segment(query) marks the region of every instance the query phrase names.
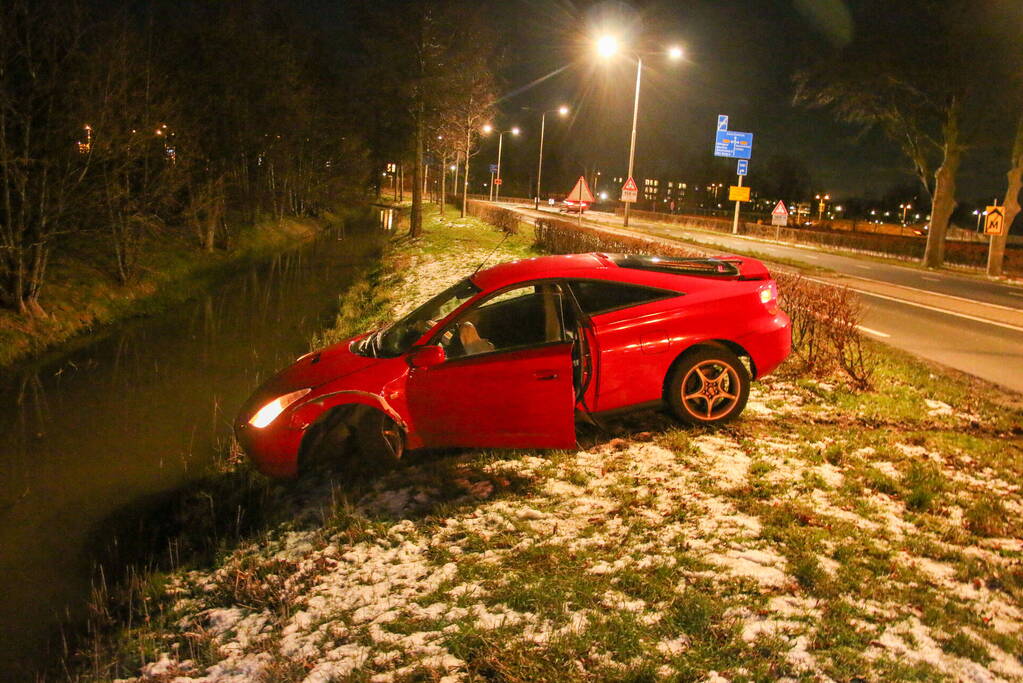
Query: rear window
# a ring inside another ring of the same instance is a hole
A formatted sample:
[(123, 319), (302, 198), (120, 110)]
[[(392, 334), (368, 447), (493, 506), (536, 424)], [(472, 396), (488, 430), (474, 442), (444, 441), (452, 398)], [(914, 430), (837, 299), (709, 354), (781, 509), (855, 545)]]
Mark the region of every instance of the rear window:
[(688, 258), (670, 257), (630, 254), (612, 254), (607, 257), (620, 267), (678, 274), (705, 275), (732, 277), (740, 275), (740, 271), (736, 262), (717, 258)]
[(571, 286), (580, 305), (584, 312), (591, 315), (624, 308), (680, 295), (678, 292), (647, 287), (600, 280), (583, 280), (570, 282)]

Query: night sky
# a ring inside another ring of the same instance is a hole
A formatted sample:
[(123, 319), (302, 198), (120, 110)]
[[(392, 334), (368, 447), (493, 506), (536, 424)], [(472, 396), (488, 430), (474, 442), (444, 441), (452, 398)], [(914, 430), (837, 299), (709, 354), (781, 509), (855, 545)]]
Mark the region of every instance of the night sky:
[[(625, 26), (634, 37), (626, 41), (651, 51), (645, 58), (635, 176), (696, 181), (734, 180), (734, 161), (714, 159), (711, 152), (717, 114), (729, 114), (731, 129), (755, 133), (751, 173), (772, 154), (787, 154), (801, 160), (810, 172), (813, 191), (828, 191), (837, 196), (881, 196), (896, 185), (919, 186), (898, 149), (878, 131), (836, 122), (829, 112), (793, 106), (792, 72), (810, 63), (816, 53), (871, 27), (857, 25), (843, 0), (701, 0), (637, 3), (522, 0), (488, 3), (505, 50), (502, 76), (505, 93), (516, 93), (501, 102), (502, 126), (521, 125), (523, 138), (505, 145), (507, 173), (534, 173), (538, 116), (520, 108), (551, 108), (565, 102), (574, 110), (569, 122), (548, 121), (546, 176), (554, 182), (569, 183), (584, 170), (600, 169), (605, 177), (624, 174), (627, 164), (635, 67), (624, 55), (604, 64), (592, 51), (592, 39), (603, 27)], [(1010, 139), (1008, 134), (978, 145), (965, 157), (959, 180), (961, 201), (1003, 195)], [(686, 60), (675, 64), (655, 52), (674, 42), (685, 46)], [(563, 67), (568, 67), (534, 87), (522, 87)], [(1001, 122), (1011, 134), (1010, 113)]]

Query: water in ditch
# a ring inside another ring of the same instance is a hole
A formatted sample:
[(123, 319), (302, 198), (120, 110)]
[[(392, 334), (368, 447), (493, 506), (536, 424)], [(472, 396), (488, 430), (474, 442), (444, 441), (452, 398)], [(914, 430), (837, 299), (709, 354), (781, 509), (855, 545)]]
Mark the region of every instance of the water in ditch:
[(395, 216), (389, 209), (367, 213), (323, 234), (314, 243), (236, 272), (201, 297), (158, 316), (121, 324), (67, 355), (29, 364), (0, 377), (0, 680), (20, 680), (61, 655), (53, 634), (61, 620), (80, 616), (92, 585), (98, 549), (110, 540), (102, 538), (106, 529), (124, 525), (142, 501), (178, 490), (202, 474), (228, 438), (235, 410), (262, 378), (308, 350), (310, 335), (333, 319), (339, 297), (361, 268), (377, 257), (383, 235), (394, 228)]

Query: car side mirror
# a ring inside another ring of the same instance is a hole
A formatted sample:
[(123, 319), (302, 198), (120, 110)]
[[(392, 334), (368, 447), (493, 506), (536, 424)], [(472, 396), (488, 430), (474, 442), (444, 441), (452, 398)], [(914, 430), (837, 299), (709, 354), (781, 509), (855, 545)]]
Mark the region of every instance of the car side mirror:
[(429, 368), (443, 363), (446, 359), (446, 354), (442, 346), (432, 345), (417, 348), (409, 357), (408, 361), (411, 367), (418, 368)]

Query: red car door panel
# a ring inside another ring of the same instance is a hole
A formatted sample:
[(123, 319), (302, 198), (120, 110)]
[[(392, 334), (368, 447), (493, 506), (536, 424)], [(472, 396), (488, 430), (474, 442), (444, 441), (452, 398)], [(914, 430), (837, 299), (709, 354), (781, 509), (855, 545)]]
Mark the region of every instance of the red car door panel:
[(425, 445), (434, 447), (449, 446), (514, 448), (570, 448), (575, 445), (572, 343), (566, 342), (453, 359), (432, 367), (412, 369), (408, 382), (409, 409), (414, 427), (421, 436)]

